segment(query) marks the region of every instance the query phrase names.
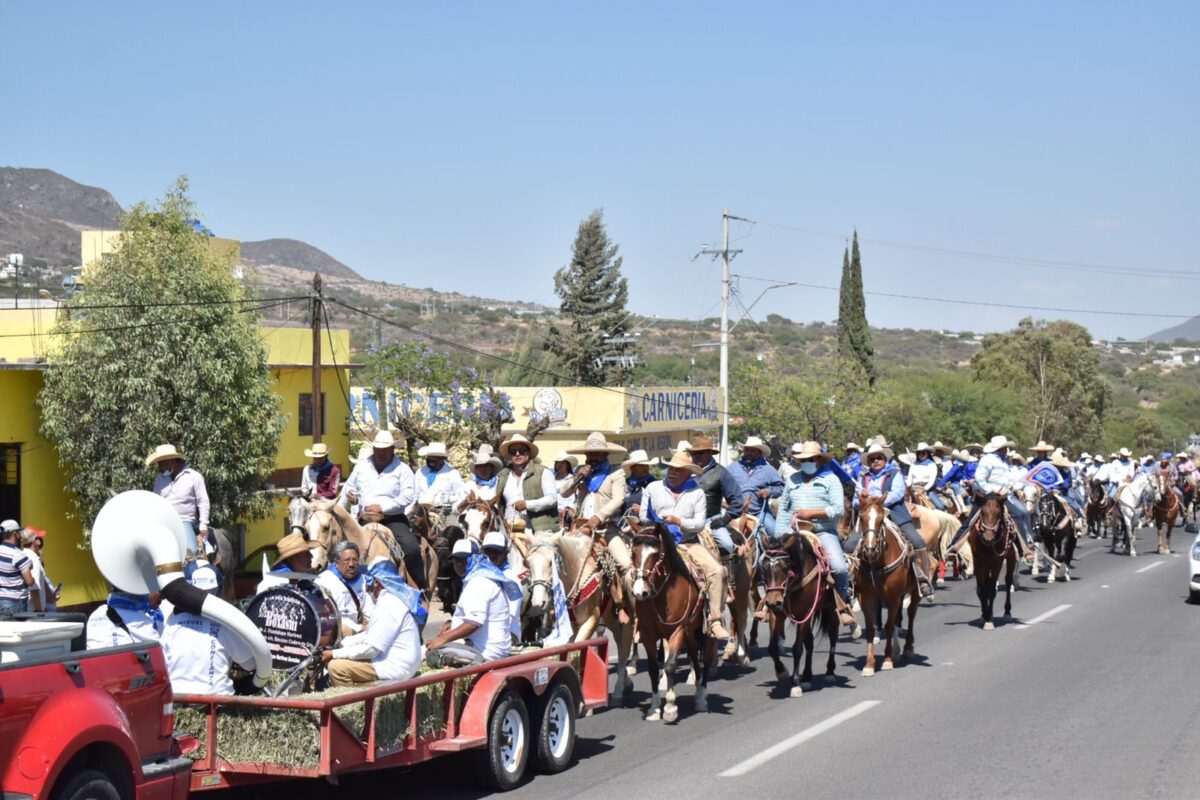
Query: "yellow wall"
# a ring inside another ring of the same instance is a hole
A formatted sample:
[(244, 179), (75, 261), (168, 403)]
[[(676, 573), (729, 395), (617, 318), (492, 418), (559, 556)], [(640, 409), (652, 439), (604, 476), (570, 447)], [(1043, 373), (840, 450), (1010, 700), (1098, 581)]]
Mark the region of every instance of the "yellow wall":
[[(119, 247), (121, 231), (117, 230), (83, 230), (81, 234), (81, 278), (85, 278), (90, 265), (101, 258), (106, 254), (115, 252)], [(240, 243), (235, 240), (217, 237), (209, 237), (209, 248), (214, 254), (221, 255), (231, 254), (235, 263), (240, 257)]]
[(50, 347), (51, 338), (50, 334), (57, 317), (57, 308), (21, 308), (0, 310), (0, 362), (11, 364), (45, 357)]

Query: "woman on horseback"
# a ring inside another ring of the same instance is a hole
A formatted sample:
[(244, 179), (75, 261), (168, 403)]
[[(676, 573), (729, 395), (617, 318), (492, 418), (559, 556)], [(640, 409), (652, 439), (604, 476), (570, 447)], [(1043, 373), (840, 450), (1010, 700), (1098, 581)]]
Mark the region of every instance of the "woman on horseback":
[(797, 449), (793, 446), (793, 459), (798, 465), (798, 470), (789, 477), (780, 504), (774, 532), (775, 539), (783, 539), (791, 530), (793, 517), (810, 523), (823, 548), (839, 594), (845, 603), (838, 611), (843, 625), (854, 625), (854, 617), (848, 610), (852, 603), (849, 584), (849, 569), (838, 533), (838, 523), (845, 511), (842, 485), (830, 465), (831, 455), (822, 452), (819, 443), (807, 440)]
[(938, 511), (945, 511), (944, 504), (940, 496), (933, 491), (937, 482), (939, 471), (939, 464), (934, 460), (931, 447), (926, 442), (920, 442), (916, 449), (914, 462), (909, 470), (906, 483), (910, 487), (920, 487)]

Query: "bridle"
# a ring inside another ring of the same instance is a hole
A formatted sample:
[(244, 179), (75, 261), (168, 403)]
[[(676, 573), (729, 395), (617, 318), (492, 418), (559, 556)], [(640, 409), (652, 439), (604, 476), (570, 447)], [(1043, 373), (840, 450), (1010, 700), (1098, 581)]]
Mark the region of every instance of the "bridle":
[[(699, 608), (703, 598), (703, 593), (686, 575), (682, 576), (689, 583), (689, 589), (695, 589), (696, 602), (685, 607), (683, 614), (677, 620), (671, 621), (664, 619), (655, 601), (668, 584), (671, 573), (661, 540), (658, 535), (638, 534), (634, 536), (634, 548), (641, 547), (639, 563), (634, 570), (635, 580), (641, 579), (648, 588), (648, 600), (653, 606), (658, 623), (664, 627), (676, 627), (692, 617)], [(658, 553), (651, 568), (646, 567), (647, 557)], [(653, 547), (652, 553), (645, 552), (647, 547)]]

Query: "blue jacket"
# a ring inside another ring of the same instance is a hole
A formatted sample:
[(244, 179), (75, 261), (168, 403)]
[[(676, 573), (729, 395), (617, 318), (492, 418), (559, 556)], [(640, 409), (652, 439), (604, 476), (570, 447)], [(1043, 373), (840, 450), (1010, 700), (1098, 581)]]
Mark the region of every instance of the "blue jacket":
[(976, 470), (978, 464), (977, 460), (964, 464), (964, 475), (963, 480), (969, 480), (974, 481)]
[(845, 471), (855, 481), (857, 481), (862, 470), (861, 456), (857, 452), (846, 457), (842, 464)]
[(859, 505), (858, 495), (864, 491), (871, 497), (884, 497), (884, 506), (888, 508), (893, 521), (901, 525), (912, 520), (911, 514), (905, 504), (906, 486), (903, 476), (894, 462), (888, 462), (884, 469), (876, 474), (864, 469), (860, 477), (859, 486), (853, 502), (856, 509)]
[(969, 465), (964, 462), (956, 461), (944, 473), (942, 477), (937, 484), (937, 489), (945, 488), (947, 485), (958, 484), (966, 478), (966, 469)]
[(740, 459), (730, 464), (726, 469), (737, 480), (742, 497), (752, 494), (748, 508), (750, 515), (757, 516), (762, 509), (763, 501), (759, 494), (760, 489), (767, 488), (770, 498), (777, 498), (782, 495), (784, 488), (784, 481), (776, 469), (764, 461), (748, 467)]

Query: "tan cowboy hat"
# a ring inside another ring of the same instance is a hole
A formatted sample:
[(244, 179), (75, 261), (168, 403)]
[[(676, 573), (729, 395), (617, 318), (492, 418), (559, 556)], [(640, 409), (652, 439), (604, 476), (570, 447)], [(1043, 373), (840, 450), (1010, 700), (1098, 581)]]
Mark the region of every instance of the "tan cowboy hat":
[(1014, 451), (1008, 455), (1010, 463), (1018, 465), (1024, 465), (1026, 461), (1025, 457), (1018, 452)]
[(574, 454), (585, 455), (589, 453), (600, 452), (612, 454), (623, 454), (627, 452), (626, 448), (614, 443), (609, 443), (602, 432), (593, 432), (588, 435), (587, 439), (583, 445), (579, 447), (571, 449), (567, 452)]
[(317, 443), (304, 451), (304, 455), (309, 458), (328, 457), (329, 453), (328, 445), (324, 443)]
[(1030, 448), (1030, 452), (1052, 452), (1055, 448), (1043, 440), (1039, 440), (1039, 442), (1034, 446)]
[(953, 449), (945, 445), (939, 440), (937, 440), (932, 444), (932, 448), (935, 454), (951, 454)]
[(770, 448), (758, 436), (749, 436), (746, 441), (738, 446), (740, 450), (753, 449), (757, 449), (764, 457), (770, 453)]
[(983, 445), (975, 442), (971, 442), (962, 446), (961, 450), (964, 452), (968, 452), (973, 449), (976, 449), (982, 451), (984, 447)]
[(448, 458), (449, 456), (445, 443), (434, 441), (418, 449), (418, 457), (422, 458), (435, 457)]
[(494, 453), (490, 444), (481, 444), (478, 450), (472, 457), (472, 468), (491, 463), (497, 471), (503, 468), (503, 463)]
[(183, 454), (179, 453), (174, 445), (170, 444), (164, 444), (156, 447), (154, 451), (146, 457), (145, 464), (148, 466), (164, 461), (171, 460), (185, 460)]
[(578, 459), (564, 450), (560, 450), (554, 458), (554, 463), (563, 462), (567, 462), (571, 467), (573, 469), (578, 466)]
[(1125, 457), (1131, 457), (1132, 455), (1131, 451), (1127, 447), (1123, 447), (1118, 451), (1117, 455)]
[(1175, 459), (1181, 459), (1190, 460), (1190, 455), (1186, 452), (1181, 452), (1175, 455)]
[(910, 466), (915, 462), (915, 456), (911, 451), (907, 451), (897, 456), (896, 459), (899, 463)]
[(914, 454), (923, 451), (929, 452), (932, 456), (933, 452), (933, 448), (926, 442), (923, 441), (918, 443), (918, 445), (913, 449)]
[(1075, 466), (1060, 452), (1055, 452), (1052, 456), (1050, 462), (1054, 466), (1068, 468)]
[(306, 541), (301, 534), (293, 532), (287, 535), (277, 542), (276, 546), (279, 554), (272, 565), (272, 569), (277, 567), (288, 558), (319, 547), (320, 543)]
[(510, 450), (513, 445), (518, 444), (522, 444), (529, 448), (531, 460), (537, 457), (539, 452), (538, 446), (524, 435), (519, 433), (515, 433), (508, 439), (501, 443), (499, 450), (499, 454), (502, 459), (508, 459), (510, 456)]
[[(650, 459), (646, 450), (638, 449), (629, 454), (629, 458), (622, 462), (622, 468), (628, 475), (633, 466), (640, 465), (651, 467), (659, 464), (660, 460), (657, 458)], [(690, 456), (688, 458), (690, 462)]]
[(371, 444), (373, 449), (386, 449), (395, 447), (395, 439), (390, 431), (384, 429), (377, 432)]
[(1007, 437), (1001, 434), (993, 437), (986, 446), (981, 447), (984, 453), (994, 453), (1000, 449), (1013, 447), (1013, 443), (1008, 440)]
[(698, 475), (702, 473), (703, 469), (699, 466), (693, 463), (691, 457), (687, 452), (675, 451), (669, 461), (662, 462), (665, 467), (683, 469), (689, 472), (693, 475)]
[(856, 451), (861, 452), (862, 448), (854, 442), (847, 442), (844, 448), (845, 452)]
[(815, 441), (805, 441), (805, 442), (793, 444), (790, 451), (792, 457), (798, 459), (818, 458), (823, 461), (828, 461), (831, 457), (830, 453), (822, 452), (820, 444)]
[(712, 436), (698, 435), (693, 437), (687, 445), (686, 450), (690, 452), (704, 452), (704, 451), (716, 453), (718, 449)]
[(878, 440), (874, 439), (870, 440), (867, 446), (867, 450), (863, 454), (863, 461), (869, 461), (872, 456), (876, 454), (883, 454), (886, 458), (891, 459), (893, 455), (892, 451), (880, 436)]

